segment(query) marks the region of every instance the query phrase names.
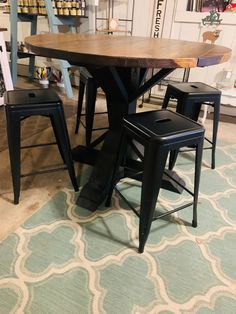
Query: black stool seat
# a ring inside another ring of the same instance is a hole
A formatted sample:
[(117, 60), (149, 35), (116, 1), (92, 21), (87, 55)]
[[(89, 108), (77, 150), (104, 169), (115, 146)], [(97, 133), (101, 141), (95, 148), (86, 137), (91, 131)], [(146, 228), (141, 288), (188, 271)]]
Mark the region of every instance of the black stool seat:
[[(168, 84), (166, 92), (163, 102), (162, 108), (165, 109), (168, 107), (169, 101), (171, 99), (177, 99), (176, 112), (180, 113), (185, 116), (196, 121), (198, 120), (202, 104), (206, 104), (212, 106), (214, 109), (212, 139), (206, 138), (207, 142), (211, 144), (211, 146), (206, 148), (212, 150), (211, 167), (213, 170), (215, 167), (215, 156), (217, 136), (219, 117), (220, 107), (221, 93), (219, 90), (201, 82), (187, 82), (183, 83)], [(172, 153), (170, 165), (171, 170), (174, 166), (178, 152)]]
[(204, 83), (200, 82), (184, 82), (180, 83), (168, 84), (172, 86), (173, 90), (175, 90), (179, 93), (182, 93), (183, 96), (187, 94), (192, 94), (190, 95), (195, 96), (202, 97), (212, 95), (219, 95), (220, 91), (217, 89)]
[[(112, 191), (116, 183), (120, 178), (117, 179), (117, 173), (124, 155), (124, 148), (126, 143), (139, 158), (142, 163), (142, 176), (139, 170), (132, 177), (142, 181), (141, 194), (141, 203), (139, 212), (129, 204), (140, 219), (139, 224), (139, 253), (143, 252), (144, 248), (150, 229), (152, 221), (160, 218), (191, 205), (193, 205), (193, 218), (192, 223), (193, 227), (197, 227), (197, 206), (201, 165), (202, 151), (204, 136), (204, 128), (196, 122), (177, 113), (172, 112), (168, 110), (158, 110), (156, 111), (146, 112), (130, 115), (124, 119), (124, 125), (123, 134), (120, 147), (120, 152), (117, 158), (117, 161), (112, 180), (110, 192), (107, 201), (107, 206), (110, 203)], [(184, 189), (193, 196), (193, 202), (174, 209), (164, 214), (154, 217), (154, 213), (158, 196), (162, 181), (163, 173), (168, 174), (165, 169), (168, 153), (173, 150), (178, 149), (188, 145), (194, 145), (196, 148), (194, 188), (193, 192), (183, 186)], [(144, 148), (144, 153), (137, 147), (141, 144)]]
[[(49, 143), (25, 146), (26, 147), (21, 147), (21, 141), (20, 137), (21, 131), (21, 121), (31, 116), (40, 115), (50, 118), (59, 151), (66, 166), (59, 169), (68, 169), (72, 184), (76, 192), (78, 189), (71, 152), (71, 150), (67, 128), (62, 103), (62, 101), (53, 89), (36, 89), (34, 90), (14, 90), (5, 92), (5, 107), (7, 123), (7, 130), (9, 151), (13, 183), (14, 197), (14, 203), (19, 204), (20, 186), (20, 177), (24, 177), (32, 174), (32, 173), (22, 175), (21, 172), (20, 149), (47, 145), (56, 143)], [(33, 173), (34, 174), (58, 170), (57, 168), (45, 171), (40, 171)]]
[(142, 140), (144, 145), (146, 140), (154, 140), (161, 143), (163, 145), (167, 145), (176, 144), (176, 139), (183, 141), (185, 140), (187, 141), (192, 139), (197, 134), (202, 134), (203, 130), (202, 126), (186, 118), (179, 114), (174, 113), (168, 110), (155, 110), (157, 111), (146, 112), (135, 114), (130, 115), (124, 119), (124, 125), (126, 129), (126, 132), (131, 132), (132, 136), (137, 136), (138, 140)]

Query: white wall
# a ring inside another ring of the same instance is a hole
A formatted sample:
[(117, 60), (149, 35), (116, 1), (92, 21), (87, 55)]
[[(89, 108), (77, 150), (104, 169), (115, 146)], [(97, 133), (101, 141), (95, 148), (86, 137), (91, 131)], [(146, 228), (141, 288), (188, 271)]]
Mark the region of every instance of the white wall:
[(133, 35), (136, 36), (150, 36), (151, 34), (152, 23), (154, 10), (154, 4), (155, 0), (144, 1), (142, 0), (136, 0), (135, 3), (134, 19), (133, 28), (134, 26)]

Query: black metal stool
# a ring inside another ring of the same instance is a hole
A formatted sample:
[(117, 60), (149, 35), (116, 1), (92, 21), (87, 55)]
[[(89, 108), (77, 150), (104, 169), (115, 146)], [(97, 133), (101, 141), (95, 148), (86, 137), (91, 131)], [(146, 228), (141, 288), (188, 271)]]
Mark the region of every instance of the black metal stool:
[[(197, 207), (201, 165), (202, 152), (204, 137), (204, 128), (196, 122), (177, 113), (172, 112), (168, 110), (158, 110), (156, 111), (146, 112), (130, 115), (124, 119), (124, 132), (121, 141), (120, 150), (114, 170), (111, 187), (108, 196), (106, 205), (110, 205), (112, 191), (116, 183), (121, 178), (117, 178), (117, 173), (122, 159), (124, 155), (124, 148), (127, 144), (141, 160), (141, 171), (135, 172), (131, 177), (141, 180), (142, 184), (141, 193), (141, 203), (139, 212), (128, 202), (129, 205), (139, 218), (139, 247), (138, 251), (142, 253), (149, 234), (152, 221), (158, 219), (189, 206), (193, 204), (193, 215), (192, 226), (197, 228)], [(195, 145), (196, 149), (195, 167), (194, 188), (193, 192), (184, 186), (181, 187), (193, 196), (193, 202), (181, 206), (158, 216), (154, 218), (154, 213), (159, 192), (162, 183), (163, 173), (171, 178), (169, 171), (165, 171), (166, 160), (169, 152), (188, 145)], [(144, 146), (144, 153), (141, 153), (136, 144)]]
[(20, 149), (46, 145), (50, 144), (41, 144), (22, 147), (20, 138), (21, 130), (21, 121), (31, 116), (40, 115), (45, 116), (50, 118), (56, 140), (56, 143), (49, 143), (52, 144), (57, 144), (61, 155), (66, 167), (42, 171), (34, 172), (33, 175), (62, 169), (68, 169), (72, 184), (76, 192), (78, 189), (71, 152), (71, 150), (67, 128), (61, 99), (58, 96), (53, 89), (38, 89), (34, 90), (16, 90), (5, 92), (5, 105), (7, 124), (7, 130), (9, 151), (14, 193), (14, 203), (19, 204), (20, 188), (20, 178), (25, 176), (32, 175), (32, 173), (26, 174), (21, 174)]
[[(201, 109), (201, 105), (206, 103), (214, 108), (212, 139), (205, 138), (206, 141), (212, 145), (203, 149), (212, 149), (211, 164), (211, 168), (214, 169), (215, 167), (215, 156), (217, 136), (219, 117), (221, 96), (221, 92), (219, 90), (200, 82), (186, 82), (182, 83), (169, 84), (167, 88), (162, 107), (164, 109), (168, 107), (169, 101), (172, 98), (177, 99), (177, 104), (176, 111), (196, 121), (198, 120), (199, 114)], [(170, 160), (170, 164), (169, 168), (173, 169), (178, 153), (177, 151), (172, 153)]]
[[(75, 133), (77, 135), (80, 123), (84, 126), (86, 133), (85, 132), (86, 142), (86, 146), (96, 146), (100, 141), (95, 139), (95, 144), (91, 145), (92, 132), (94, 131), (105, 130), (109, 129), (107, 127), (93, 128), (94, 116), (96, 114), (107, 114), (107, 112), (95, 112), (95, 108), (97, 93), (98, 86), (96, 80), (89, 74), (87, 70), (82, 68), (80, 71), (79, 93), (78, 98), (77, 116), (76, 121)], [(86, 89), (85, 112), (84, 114), (82, 113), (83, 101), (85, 89)], [(82, 122), (81, 117), (85, 115), (85, 124)], [(101, 137), (101, 142), (102, 141), (104, 137)]]

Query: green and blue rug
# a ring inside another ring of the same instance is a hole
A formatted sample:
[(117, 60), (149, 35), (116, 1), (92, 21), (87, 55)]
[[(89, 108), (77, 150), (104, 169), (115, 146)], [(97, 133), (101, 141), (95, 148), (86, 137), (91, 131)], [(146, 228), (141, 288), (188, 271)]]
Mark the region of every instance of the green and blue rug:
[[(117, 194), (113, 196), (112, 208), (101, 207), (95, 214), (75, 206), (76, 194), (69, 188), (58, 193), (23, 225), (0, 244), (0, 313), (65, 314), (109, 313), (113, 314), (146, 313), (174, 314), (178, 313), (219, 314), (236, 314), (236, 144), (228, 143), (220, 143), (217, 152), (217, 169), (211, 170), (208, 166), (210, 158), (210, 151), (204, 151), (204, 158), (201, 181), (200, 198), (198, 208), (198, 228), (191, 228), (192, 208), (188, 208), (162, 220), (154, 222), (143, 254), (137, 254), (138, 240), (138, 219)], [(177, 163), (176, 170), (183, 178), (189, 186), (193, 186), (193, 162), (191, 154), (182, 154)], [(179, 195), (162, 190), (159, 210), (169, 209), (174, 206), (178, 206), (189, 199), (188, 195)], [(130, 180), (121, 184), (120, 188), (126, 193), (133, 204), (138, 203), (139, 186)], [(90, 169), (86, 168), (83, 174), (85, 179)]]

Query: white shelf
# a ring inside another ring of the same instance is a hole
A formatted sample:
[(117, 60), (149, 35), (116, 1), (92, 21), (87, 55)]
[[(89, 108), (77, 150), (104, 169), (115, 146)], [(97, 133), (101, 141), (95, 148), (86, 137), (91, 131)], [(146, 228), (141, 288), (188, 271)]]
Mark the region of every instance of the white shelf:
[[(209, 15), (209, 12), (195, 12), (178, 10), (177, 12), (176, 10), (175, 21), (175, 22), (188, 23), (202, 23), (202, 19), (208, 15)], [(221, 24), (227, 25), (228, 24), (232, 25), (236, 25), (236, 14), (234, 13), (229, 12), (223, 13), (225, 12), (220, 12), (220, 17), (222, 20)]]
[(236, 88), (233, 88), (229, 89), (225, 89), (227, 90), (222, 89), (221, 103), (225, 105), (228, 105), (232, 107), (236, 107)]

